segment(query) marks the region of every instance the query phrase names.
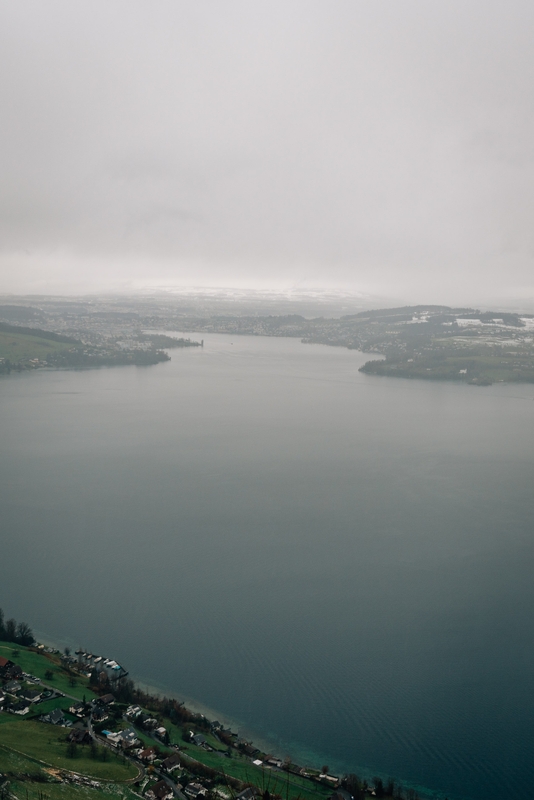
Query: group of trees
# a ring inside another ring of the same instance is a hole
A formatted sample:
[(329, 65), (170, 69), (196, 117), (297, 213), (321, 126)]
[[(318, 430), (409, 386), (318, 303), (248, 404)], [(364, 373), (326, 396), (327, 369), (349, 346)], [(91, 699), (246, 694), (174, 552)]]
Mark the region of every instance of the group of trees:
[[(99, 747), (95, 741), (93, 740), (89, 746), (89, 751), (90, 757), (94, 760), (99, 760), (105, 762), (109, 760), (110, 756), (109, 750), (104, 746)], [(73, 741), (68, 741), (66, 749), (66, 757), (73, 759), (77, 758), (81, 755), (85, 758), (86, 750), (86, 746), (82, 744), (81, 748)]]
[(121, 703), (131, 703), (135, 698), (136, 693), (133, 681), (124, 677), (117, 680), (111, 681), (105, 671), (101, 670), (93, 669), (89, 678), (89, 686), (96, 692), (102, 694), (112, 693), (117, 701)]
[(17, 623), (15, 619), (11, 618), (6, 621), (4, 619), (4, 612), (0, 608), (0, 641), (5, 641), (27, 646), (34, 644), (35, 640), (30, 626), (24, 622)]
[(379, 777), (374, 777), (371, 783), (366, 780), (361, 780), (356, 774), (346, 774), (341, 781), (341, 786), (348, 791), (353, 796), (354, 800), (363, 800), (371, 789), (377, 798), (393, 798), (393, 800), (420, 800), (415, 790), (410, 787), (405, 789), (399, 782), (391, 778), (385, 782)]
[[(187, 724), (201, 730), (209, 731), (211, 726), (208, 720), (202, 715), (191, 711), (184, 706), (183, 703), (175, 699), (166, 697), (161, 697), (145, 692), (128, 680), (121, 683), (128, 695), (127, 702), (134, 701), (141, 706), (158, 716), (170, 718), (171, 722), (176, 725), (180, 725)], [(119, 695), (118, 690), (112, 689), (116, 699), (125, 702)]]

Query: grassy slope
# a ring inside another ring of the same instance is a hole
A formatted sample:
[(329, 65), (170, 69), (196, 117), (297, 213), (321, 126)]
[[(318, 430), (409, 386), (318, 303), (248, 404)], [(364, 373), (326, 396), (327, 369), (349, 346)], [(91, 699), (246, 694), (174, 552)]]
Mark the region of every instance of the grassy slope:
[[(20, 779), (21, 775), (30, 777), (42, 771), (41, 766), (32, 759), (82, 774), (93, 776), (98, 780), (124, 781), (136, 776), (137, 771), (134, 766), (122, 764), (122, 759), (112, 756), (108, 762), (95, 761), (89, 757), (88, 750), (79, 749), (80, 757), (72, 759), (66, 756), (66, 729), (30, 721), (30, 717), (42, 714), (56, 707), (67, 708), (72, 702), (69, 697), (52, 699), (33, 706), (29, 716), (20, 718), (9, 714), (0, 714), (0, 773), (4, 773), (9, 781), (11, 791), (20, 798), (27, 796), (28, 800), (40, 800), (40, 793), (50, 800), (96, 800), (103, 797), (131, 800), (137, 796), (129, 787), (119, 784), (110, 784), (99, 789), (70, 784), (48, 783)], [(84, 694), (88, 699), (94, 697), (84, 678), (77, 678), (77, 686), (71, 688), (67, 674), (61, 672), (59, 658), (34, 652), (24, 647), (2, 642), (0, 646), (0, 655), (9, 658), (21, 666), (23, 670), (41, 678), (60, 691), (81, 698)], [(54, 673), (54, 680), (46, 681), (43, 674), (50, 668)], [(13, 656), (13, 650), (18, 650), (20, 654)], [(28, 758), (13, 751), (26, 754)]]
[(40, 793), (50, 800), (100, 800), (104, 797), (132, 800), (136, 796), (127, 786), (105, 785), (98, 789), (70, 784), (52, 783), (45, 783), (31, 779), (43, 774), (43, 770), (34, 762), (20, 755), (11, 752), (0, 747), (0, 773), (5, 775), (10, 784), (10, 790), (19, 798), (28, 798), (28, 800), (40, 800)]
[(115, 784), (108, 785), (100, 789), (95, 789), (88, 787), (69, 784), (61, 784), (49, 783), (45, 784), (25, 781), (10, 781), (10, 790), (21, 800), (103, 800), (107, 798), (111, 800), (133, 800), (140, 797), (127, 787), (122, 787)]
[[(36, 652), (18, 645), (2, 642), (0, 646), (0, 655), (13, 661), (21, 667), (23, 671), (40, 678), (46, 684), (67, 695), (81, 699), (85, 696), (88, 701), (96, 696), (89, 688), (87, 678), (76, 676), (76, 684), (73, 688), (69, 683), (69, 677), (66, 673), (61, 671), (61, 666), (59, 658), (55, 656)], [(48, 669), (53, 671), (53, 679), (45, 679), (45, 673)], [(13, 650), (19, 650), (19, 655), (13, 656)]]
[(46, 359), (47, 354), (58, 351), (68, 349), (74, 345), (71, 344), (45, 339), (38, 336), (0, 331), (0, 358), (4, 358), (8, 359), (13, 363), (30, 360), (35, 358)]
[(4, 719), (0, 725), (0, 747), (4, 750), (16, 751), (47, 765), (72, 771), (98, 779), (113, 781), (123, 781), (133, 779), (139, 771), (128, 762), (124, 763), (121, 757), (110, 754), (110, 760), (106, 762), (89, 758), (89, 748), (78, 748), (79, 756), (72, 758), (67, 757), (66, 729), (34, 721), (14, 718), (11, 714), (9, 719)]

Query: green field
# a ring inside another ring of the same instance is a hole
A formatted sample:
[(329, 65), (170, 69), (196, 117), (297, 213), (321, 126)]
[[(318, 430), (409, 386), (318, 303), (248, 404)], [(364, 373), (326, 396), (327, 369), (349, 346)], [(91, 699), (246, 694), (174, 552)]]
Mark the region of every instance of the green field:
[(32, 335), (7, 332), (0, 331), (0, 358), (9, 359), (12, 364), (20, 363), (24, 363), (36, 358), (45, 361), (48, 354), (71, 348), (73, 345), (68, 343), (58, 342)]
[(25, 757), (0, 747), (0, 774), (13, 773), (35, 774), (41, 772), (40, 767)]
[(111, 800), (133, 800), (140, 797), (127, 787), (119, 786), (115, 784), (109, 784), (99, 789), (83, 786), (78, 786), (67, 783), (60, 784), (56, 783), (49, 783), (45, 784), (27, 781), (15, 781), (10, 783), (10, 789), (19, 800), (103, 800), (107, 798)]
[(127, 781), (135, 778), (138, 773), (136, 767), (121, 757), (110, 752), (108, 762), (90, 758), (90, 749), (79, 747), (77, 757), (71, 758), (67, 756), (67, 729), (31, 720), (18, 719), (11, 717), (0, 724), (0, 749), (22, 754), (30, 759), (35, 759), (42, 764), (71, 771), (98, 779), (112, 781)]
[(187, 749), (184, 755), (194, 759), (217, 771), (245, 782), (253, 783), (263, 791), (267, 788), (271, 794), (278, 794), (294, 798), (300, 797), (309, 800), (330, 797), (333, 791), (330, 787), (326, 787), (296, 775), (290, 774), (267, 768), (255, 766), (250, 759), (243, 756), (233, 749), (231, 758), (215, 752), (209, 752), (193, 745), (186, 745)]
[[(70, 686), (70, 676), (62, 670), (59, 657), (53, 655), (40, 653), (19, 645), (3, 642), (0, 646), (0, 655), (11, 660), (21, 667), (23, 671), (31, 674), (41, 679), (44, 684), (49, 685), (58, 691), (81, 700), (85, 696), (88, 701), (96, 695), (89, 689), (88, 679), (82, 676), (75, 675), (76, 686)], [(54, 676), (50, 679), (44, 676), (49, 669)], [(18, 655), (13, 655), (14, 650), (19, 650)]]
[(42, 783), (43, 775), (49, 782), (53, 779), (35, 762), (27, 758), (0, 747), (0, 774), (3, 774), (10, 784), (10, 791), (18, 797), (33, 800), (63, 800), (101, 800), (105, 797), (128, 800), (133, 800), (136, 796), (127, 785), (103, 784), (100, 789), (64, 783), (52, 782)]

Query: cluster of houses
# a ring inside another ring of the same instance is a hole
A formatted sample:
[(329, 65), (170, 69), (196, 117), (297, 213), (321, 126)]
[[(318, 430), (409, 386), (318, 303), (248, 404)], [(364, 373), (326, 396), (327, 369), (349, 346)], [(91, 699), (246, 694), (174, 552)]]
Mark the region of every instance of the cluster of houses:
[[(151, 800), (166, 800), (174, 795), (173, 789), (167, 781), (162, 779), (149, 788), (146, 792), (145, 796)], [(199, 782), (193, 781), (187, 784), (184, 788), (180, 786), (179, 788), (183, 790), (183, 794), (191, 800), (204, 800), (208, 794), (208, 789)], [(254, 800), (259, 794), (259, 790), (249, 787), (236, 796), (236, 800)], [(221, 798), (227, 796), (220, 794)], [(170, 757), (168, 761), (175, 757)]]
[(91, 744), (92, 738), (86, 726), (89, 715), (91, 715), (93, 720), (100, 719), (101, 715), (107, 718), (105, 709), (106, 707), (105, 703), (110, 704), (115, 700), (111, 694), (87, 704), (80, 702), (75, 702), (68, 708), (68, 712), (79, 719), (74, 723), (66, 717), (62, 709), (57, 708), (44, 715), (39, 717), (40, 721), (47, 723), (72, 729), (69, 735), (68, 740), (77, 744)]
[(105, 735), (109, 744), (116, 748), (128, 749), (140, 744), (141, 743), (137, 736), (135, 729), (130, 728), (118, 732), (102, 731), (103, 735)]
[(40, 679), (30, 674), (23, 672), (20, 666), (5, 658), (0, 656), (0, 680), (3, 685), (0, 691), (0, 710), (4, 710), (7, 706), (9, 712), (18, 715), (23, 716), (29, 713), (31, 705), (53, 696), (53, 692), (40, 687)]
[[(109, 731), (103, 730), (102, 733), (106, 738), (109, 744), (116, 748), (125, 749), (134, 748), (141, 744), (136, 732), (133, 728), (127, 728), (120, 731)], [(152, 728), (153, 734), (163, 741), (167, 733), (166, 729), (162, 726)], [(132, 754), (139, 757), (144, 750), (141, 748), (138, 750), (133, 750)], [(159, 724), (154, 720), (155, 726)]]
[(82, 650), (77, 650), (75, 654), (76, 658), (70, 657), (71, 663), (76, 663), (79, 671), (89, 677), (96, 671), (100, 676), (104, 675), (112, 684), (118, 682), (127, 676), (128, 672), (119, 664), (114, 660), (92, 654)]
[[(145, 795), (149, 800), (166, 800), (174, 796), (174, 790), (170, 779), (177, 780), (173, 773), (183, 770), (180, 753), (175, 752), (162, 756), (156, 745), (150, 746), (143, 745), (135, 728), (131, 726), (118, 731), (102, 730), (101, 735), (105, 737), (108, 744), (115, 749), (128, 752), (128, 754), (147, 766), (154, 766), (160, 779), (146, 790)], [(216, 735), (222, 733), (232, 737), (234, 746), (251, 759), (255, 765), (273, 769), (287, 768), (280, 759), (269, 755), (264, 755), (249, 742), (240, 738), (229, 729), (224, 728), (219, 722), (210, 723), (211, 731)], [(124, 711), (124, 717), (152, 734), (155, 739), (168, 743), (168, 732), (155, 718), (151, 717), (138, 705), (131, 705)], [(204, 800), (209, 790), (197, 779), (178, 787), (189, 800)], [(107, 694), (92, 702), (92, 717), (105, 715), (114, 701), (113, 695)], [(189, 740), (192, 744), (207, 750), (211, 750), (207, 737), (191, 729)], [(72, 729), (69, 737), (71, 741), (82, 744), (87, 742), (88, 731)], [(254, 800), (258, 791), (253, 788), (249, 788), (237, 796), (237, 800)], [(87, 713), (87, 709), (81, 704), (75, 704), (68, 711), (79, 716)], [(322, 773), (317, 777), (337, 787), (339, 782), (337, 778)], [(307, 773), (293, 765), (291, 771), (301, 775)], [(339, 797), (335, 800), (349, 800), (349, 798)]]
[(161, 726), (156, 718), (153, 718), (143, 712), (141, 708), (137, 705), (130, 705), (125, 712), (125, 717), (131, 721), (136, 721), (138, 726), (140, 726), (145, 730), (149, 731), (163, 742), (168, 741), (168, 733), (165, 727)]
[[(162, 779), (149, 788), (144, 795), (151, 800), (167, 800), (174, 796), (173, 789), (166, 780)], [(191, 800), (204, 800), (208, 794), (208, 789), (198, 782), (190, 782), (184, 787), (178, 787), (183, 790), (183, 794)], [(236, 800), (255, 800), (259, 795), (258, 791), (249, 787), (236, 796)], [(226, 798), (227, 794), (219, 793), (220, 798)]]
[[(166, 728), (137, 705), (130, 705), (123, 714), (131, 725), (121, 730), (99, 730), (109, 746), (118, 750), (124, 751), (146, 765), (155, 767), (161, 779), (147, 789), (145, 796), (150, 800), (166, 800), (174, 795), (171, 779), (174, 772), (182, 769), (180, 754), (176, 752), (162, 756), (156, 745), (148, 747), (142, 743), (132, 723), (150, 732), (153, 737), (164, 744), (169, 745), (169, 736)], [(68, 740), (77, 745), (86, 745), (94, 742), (90, 724), (101, 724), (110, 717), (117, 718), (109, 708), (115, 703), (114, 694), (108, 693), (88, 703), (75, 701), (68, 709), (71, 719), (58, 707), (39, 717), (44, 722), (69, 728)], [(8, 659), (0, 657), (0, 680), (4, 686), (0, 690), (0, 711), (6, 705), (11, 713), (22, 715), (29, 713), (31, 705), (62, 694), (40, 686), (40, 679), (24, 673), (20, 667)], [(312, 777), (302, 769), (293, 765), (283, 764), (281, 760), (273, 756), (262, 754), (252, 743), (240, 738), (228, 728), (215, 721), (209, 724), (209, 729), (222, 742), (230, 744), (250, 759), (254, 765), (274, 769), (286, 769), (297, 774)], [(79, 671), (89, 675), (95, 671), (106, 676), (112, 684), (129, 675), (117, 662), (79, 650), (74, 658), (67, 654), (61, 659), (77, 665)], [(179, 788), (189, 800), (202, 800), (208, 793), (208, 789), (196, 779)], [(207, 738), (197, 730), (189, 731), (189, 742), (208, 751), (212, 750)], [(254, 800), (257, 791), (249, 788), (237, 796), (237, 800)], [(315, 777), (336, 787), (340, 784), (338, 779), (325, 773)], [(338, 796), (335, 800), (349, 800)], [(72, 721), (72, 717), (77, 717), (78, 721)]]

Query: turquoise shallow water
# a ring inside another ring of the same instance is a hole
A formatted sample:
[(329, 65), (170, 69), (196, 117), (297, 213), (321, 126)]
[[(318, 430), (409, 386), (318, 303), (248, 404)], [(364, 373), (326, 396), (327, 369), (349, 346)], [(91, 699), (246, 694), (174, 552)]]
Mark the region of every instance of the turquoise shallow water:
[(138, 675), (200, 701), (300, 758), (326, 760), (334, 770), (365, 768), (470, 799), (524, 798), (534, 776), (533, 583), (534, 386), (499, 385), (486, 388), (377, 378), (356, 372), (366, 357), (354, 351), (301, 344), (295, 340), (206, 335), (204, 350), (172, 352), (172, 361), (152, 368), (21, 374), (0, 380), (1, 509), (0, 606), (48, 633), (121, 660)]

